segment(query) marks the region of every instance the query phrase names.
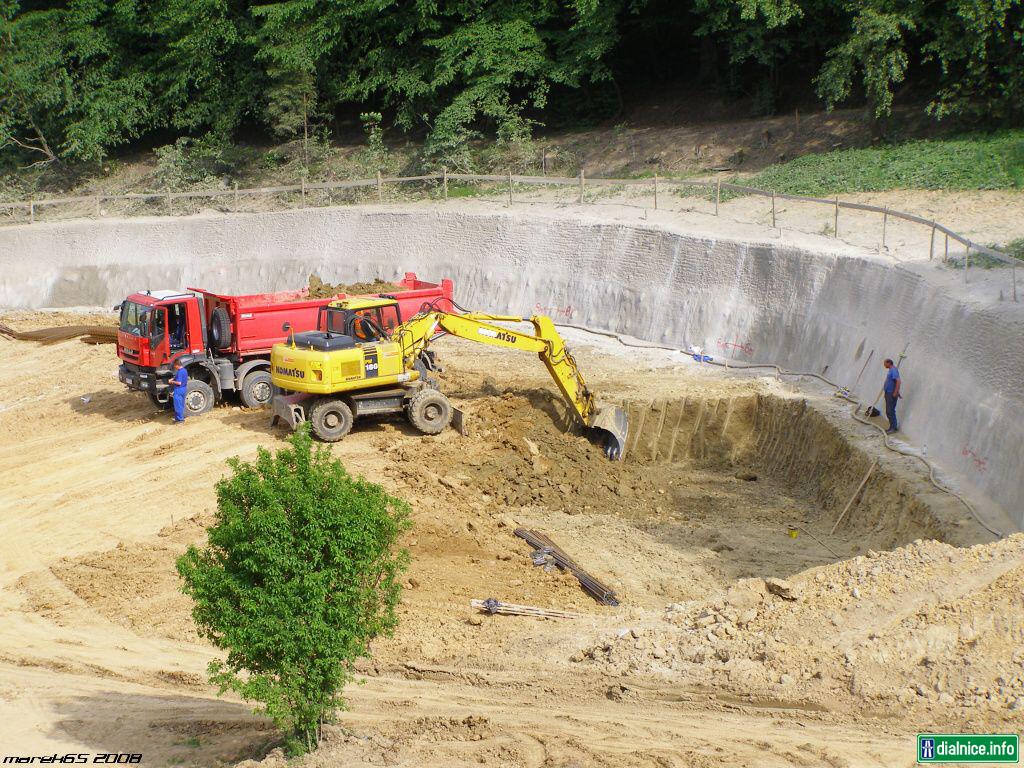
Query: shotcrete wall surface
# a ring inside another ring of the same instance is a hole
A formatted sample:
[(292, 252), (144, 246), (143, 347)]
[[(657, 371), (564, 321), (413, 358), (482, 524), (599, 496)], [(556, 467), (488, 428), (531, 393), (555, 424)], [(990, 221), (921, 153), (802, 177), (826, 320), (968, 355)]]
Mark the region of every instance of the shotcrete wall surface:
[(617, 332), (674, 346), (699, 345), (713, 356), (743, 361), (775, 362), (788, 369), (818, 372), (852, 387), (862, 400), (873, 401), (882, 381), (881, 359), (906, 353), (901, 428), (934, 459), (972, 483), (1024, 525), (1024, 305), (974, 300), (948, 286), (948, 281), (839, 244), (829, 249), (810, 241), (728, 239), (671, 224), (601, 221), (572, 211), (532, 213), (411, 207), (403, 208), (326, 208), (270, 213), (54, 223), (0, 230), (0, 307), (112, 306), (134, 290), (197, 287), (234, 294), (300, 287), (314, 271), (330, 283), (399, 276), (405, 271), (416, 271), (425, 279), (453, 277), (461, 304), (501, 312), (550, 314), (558, 321)]

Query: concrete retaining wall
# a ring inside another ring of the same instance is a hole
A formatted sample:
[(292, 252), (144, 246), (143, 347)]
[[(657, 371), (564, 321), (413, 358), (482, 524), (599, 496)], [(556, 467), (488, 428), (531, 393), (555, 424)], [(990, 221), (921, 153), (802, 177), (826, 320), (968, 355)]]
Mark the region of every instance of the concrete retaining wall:
[(967, 478), (1024, 526), (1024, 313), (1020, 305), (968, 303), (923, 274), (851, 251), (828, 252), (775, 240), (756, 244), (711, 237), (654, 225), (598, 222), (570, 214), (561, 216), (423, 209), (404, 210), (336, 208), (261, 214), (48, 224), (0, 230), (0, 306), (26, 308), (47, 306), (112, 305), (134, 290), (197, 286), (225, 292), (258, 292), (302, 286), (312, 271), (331, 283), (396, 276), (409, 269), (427, 279), (452, 276), (460, 302), (469, 307), (528, 314), (538, 310), (557, 319), (675, 345), (700, 344), (714, 356), (730, 355), (737, 361), (772, 361), (791, 369), (823, 372), (834, 380), (852, 385), (867, 360), (857, 394), (873, 400), (882, 379), (881, 359), (909, 350), (903, 369), (907, 397), (901, 406), (904, 431), (944, 466)]

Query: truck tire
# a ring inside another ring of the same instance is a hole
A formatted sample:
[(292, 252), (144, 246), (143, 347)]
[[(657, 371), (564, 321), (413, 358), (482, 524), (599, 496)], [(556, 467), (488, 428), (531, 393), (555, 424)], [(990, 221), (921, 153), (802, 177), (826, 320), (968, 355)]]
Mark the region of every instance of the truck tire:
[(217, 350), (224, 350), (230, 348), (231, 344), (231, 326), (229, 314), (224, 307), (216, 307), (211, 314), (209, 332), (210, 342), (210, 346)]
[(190, 378), (188, 382), (185, 397), (185, 406), (186, 416), (196, 416), (201, 415), (211, 410), (215, 403), (215, 396), (213, 388), (205, 382), (197, 379)]
[(442, 393), (434, 389), (428, 388), (422, 390), (412, 397), (407, 407), (407, 415), (410, 422), (416, 429), (424, 434), (431, 435), (439, 434), (450, 424), (452, 417), (452, 409), (449, 399)]
[(349, 432), (353, 423), (353, 415), (351, 409), (344, 401), (337, 399), (322, 399), (311, 410), (309, 419), (314, 436), (324, 442), (337, 442), (344, 438)]
[(262, 408), (269, 404), (273, 394), (273, 388), (270, 372), (264, 369), (248, 372), (243, 379), (240, 394), (242, 402), (247, 408)]

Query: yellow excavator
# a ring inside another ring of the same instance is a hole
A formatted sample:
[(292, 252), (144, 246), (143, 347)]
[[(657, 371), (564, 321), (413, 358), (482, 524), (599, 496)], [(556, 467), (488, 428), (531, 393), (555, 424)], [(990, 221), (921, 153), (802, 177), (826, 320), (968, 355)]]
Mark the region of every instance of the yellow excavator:
[(321, 308), (316, 331), (293, 333), (286, 341), (273, 345), (271, 358), (273, 425), (282, 420), (293, 429), (307, 420), (315, 437), (328, 443), (341, 440), (360, 416), (404, 412), (412, 425), (423, 434), (438, 434), (452, 423), (454, 408), (438, 387), (436, 355), (428, 348), (433, 340), (445, 334), (498, 347), (537, 353), (581, 424), (597, 439), (610, 459), (619, 459), (629, 430), (626, 415), (619, 407), (600, 407), (550, 318), (538, 314), (529, 318), (535, 333), (524, 333), (495, 323), (524, 321), (520, 317), (471, 312), (456, 314), (428, 306), (404, 323), (396, 300), (388, 297), (343, 299)]

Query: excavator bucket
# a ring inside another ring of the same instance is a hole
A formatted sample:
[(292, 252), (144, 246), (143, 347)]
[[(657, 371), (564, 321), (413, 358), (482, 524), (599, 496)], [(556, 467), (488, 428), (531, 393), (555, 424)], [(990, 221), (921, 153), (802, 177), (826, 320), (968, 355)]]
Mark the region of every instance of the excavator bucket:
[(628, 419), (624, 410), (616, 406), (599, 406), (591, 420), (590, 429), (593, 436), (602, 446), (606, 456), (613, 461), (622, 459), (628, 434)]

